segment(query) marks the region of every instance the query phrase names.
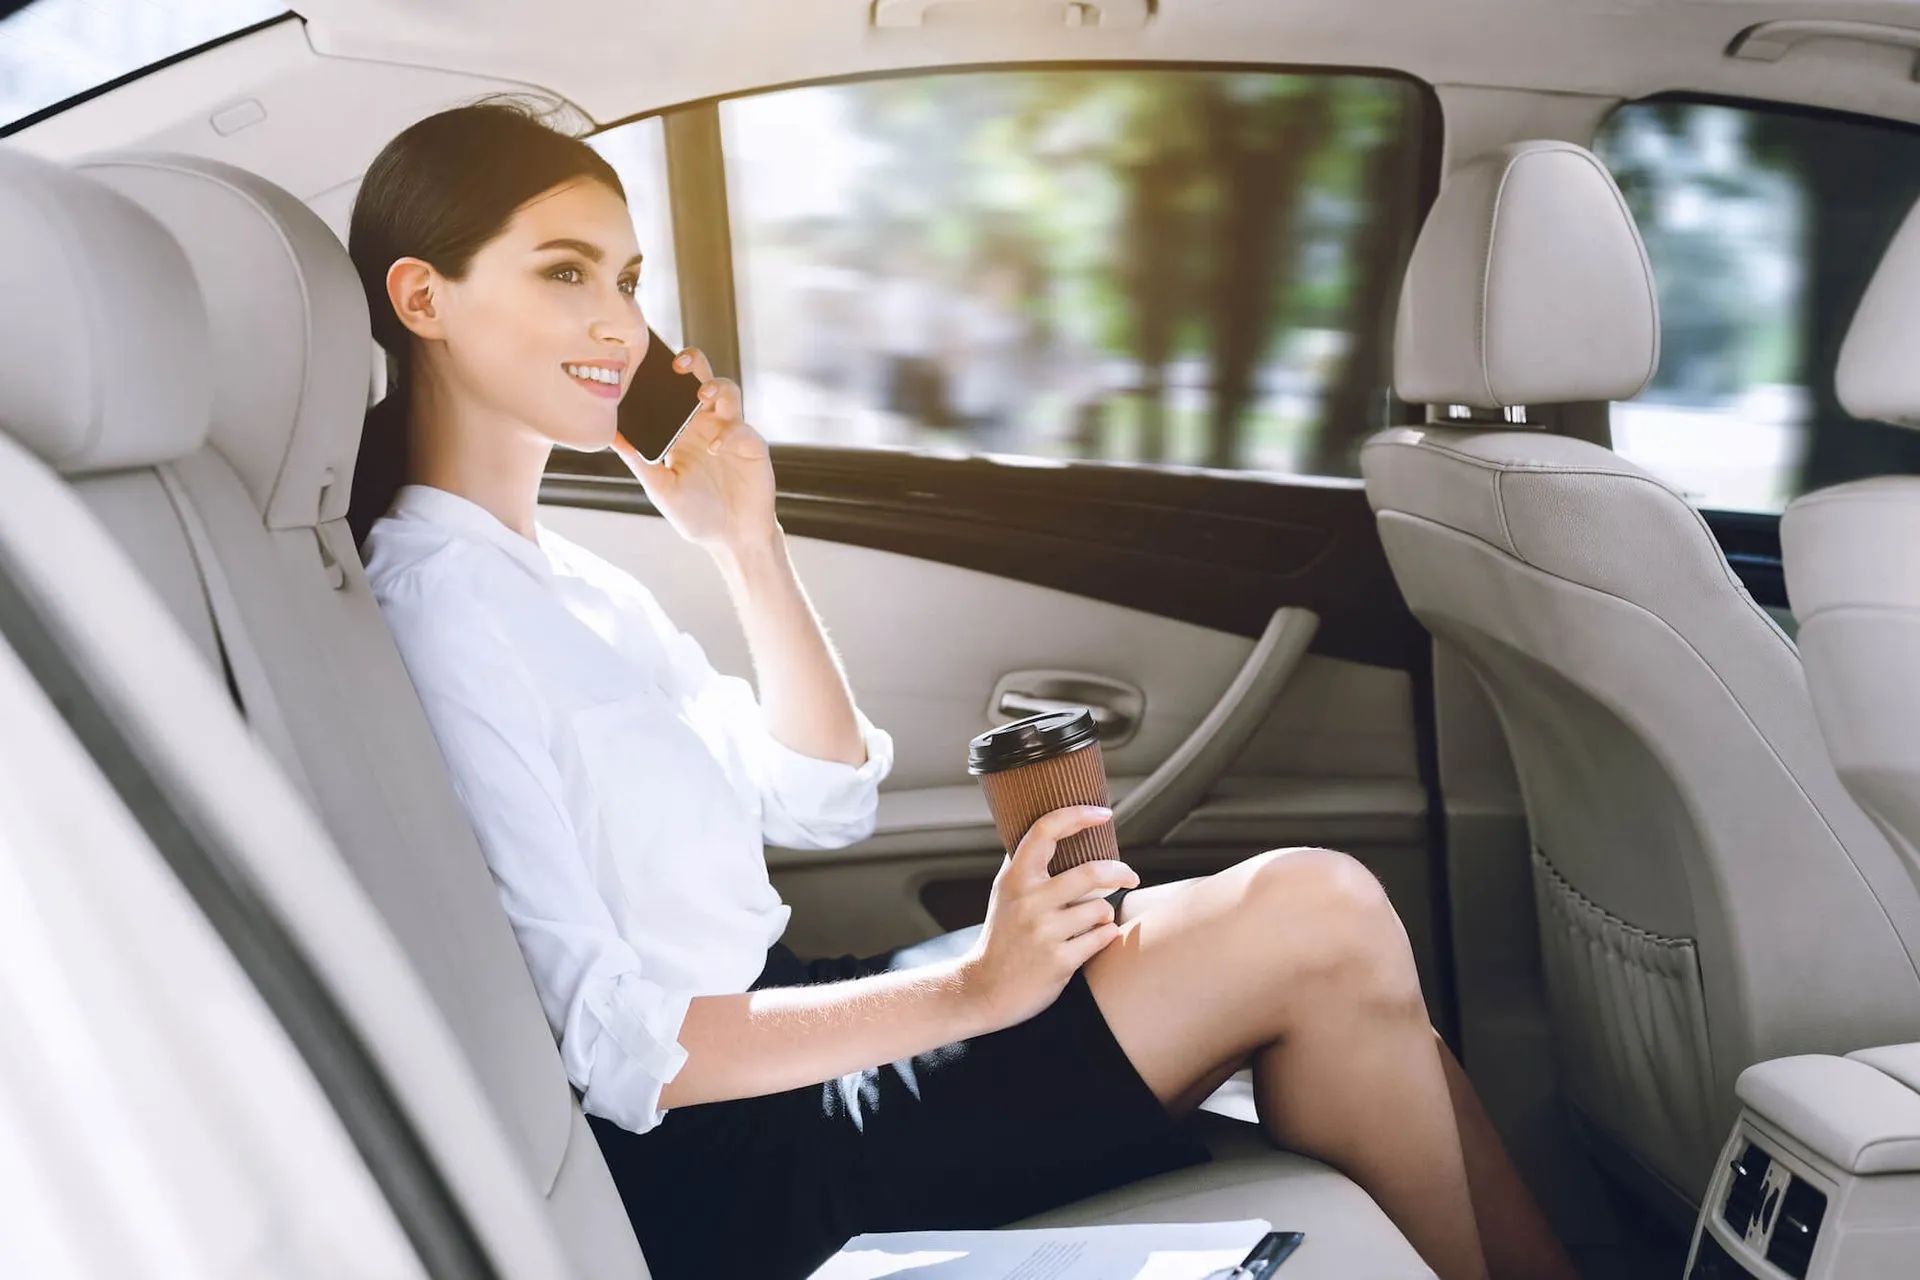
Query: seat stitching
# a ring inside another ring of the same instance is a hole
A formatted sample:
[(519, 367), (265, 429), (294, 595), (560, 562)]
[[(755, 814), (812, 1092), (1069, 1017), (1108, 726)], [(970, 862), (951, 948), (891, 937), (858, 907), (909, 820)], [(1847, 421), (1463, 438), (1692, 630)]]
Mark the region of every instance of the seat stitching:
[[(1520, 472), (1544, 475), (1597, 475), (1615, 477), (1649, 485), (1671, 497), (1690, 513), (1697, 529), (1715, 547), (1726, 580), (1753, 613), (1797, 661), (1800, 651), (1751, 595), (1731, 567), (1700, 512), (1671, 486), (1655, 477), (1639, 472), (1598, 467), (1572, 466), (1549, 463), (1521, 464), (1493, 462), (1426, 438), (1413, 441), (1372, 441), (1369, 446), (1429, 449), (1473, 466), (1498, 472)], [(1540, 568), (1515, 547), (1512, 553), (1533, 567)], [(1453, 527), (1436, 521), (1443, 528)]]
[(1482, 260), (1482, 279), (1478, 297), (1474, 339), (1484, 387), (1489, 403), (1502, 404), (1491, 383), (1486, 327), (1494, 248), (1498, 229), (1500, 209), (1508, 179), (1519, 157), (1513, 157), (1502, 170), (1489, 211)]
[(1622, 216), (1633, 240), (1638, 255), (1651, 314), (1651, 332), (1653, 336), (1653, 349), (1647, 371), (1640, 383), (1630, 395), (1616, 399), (1630, 399), (1644, 389), (1656, 374), (1659, 360), (1659, 314), (1655, 283), (1643, 241), (1632, 215), (1609, 170), (1585, 149), (1570, 146), (1563, 149), (1577, 156), (1592, 167), (1601, 175), (1618, 211)]
[(1504, 487), (1505, 473), (1497, 469), (1494, 472), (1494, 493), (1496, 509), (1500, 522), (1501, 533), (1511, 554), (1524, 560), (1517, 548), (1514, 541), (1508, 518)]

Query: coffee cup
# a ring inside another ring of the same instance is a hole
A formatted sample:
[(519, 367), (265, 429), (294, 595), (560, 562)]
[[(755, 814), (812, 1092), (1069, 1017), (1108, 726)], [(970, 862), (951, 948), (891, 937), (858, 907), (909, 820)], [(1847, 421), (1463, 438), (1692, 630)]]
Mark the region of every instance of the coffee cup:
[[(1087, 708), (1069, 708), (1039, 713), (993, 728), (969, 740), (968, 771), (980, 778), (1004, 849), (1011, 855), (1036, 819), (1053, 809), (1077, 805), (1112, 806), (1094, 718)], [(1083, 829), (1059, 841), (1048, 867), (1050, 875), (1095, 859), (1116, 859), (1120, 857), (1111, 820)]]

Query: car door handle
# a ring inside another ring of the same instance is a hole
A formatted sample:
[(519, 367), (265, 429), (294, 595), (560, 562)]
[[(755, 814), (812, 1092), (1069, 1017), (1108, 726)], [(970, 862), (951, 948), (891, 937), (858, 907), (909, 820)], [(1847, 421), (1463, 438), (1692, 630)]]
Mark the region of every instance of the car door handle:
[(998, 713), (1019, 718), (1040, 713), (1086, 709), (1091, 715), (1099, 738), (1102, 742), (1125, 736), (1132, 726), (1132, 718), (1115, 708), (1092, 702), (1079, 702), (1040, 696), (1025, 691), (1009, 689), (1001, 693), (995, 708)]

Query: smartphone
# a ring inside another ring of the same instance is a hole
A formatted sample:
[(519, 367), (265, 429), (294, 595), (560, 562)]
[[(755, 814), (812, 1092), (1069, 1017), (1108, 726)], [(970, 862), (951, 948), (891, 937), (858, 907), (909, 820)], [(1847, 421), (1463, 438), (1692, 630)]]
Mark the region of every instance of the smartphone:
[(618, 409), (618, 430), (647, 463), (659, 463), (699, 407), (700, 380), (691, 372), (683, 373), (672, 368), (677, 352), (649, 327), (647, 351)]

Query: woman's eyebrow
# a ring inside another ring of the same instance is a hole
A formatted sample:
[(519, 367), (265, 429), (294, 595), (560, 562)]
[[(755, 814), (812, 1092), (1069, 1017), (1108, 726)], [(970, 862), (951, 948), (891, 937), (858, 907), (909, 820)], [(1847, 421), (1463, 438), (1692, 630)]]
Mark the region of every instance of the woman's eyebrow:
[[(605, 256), (604, 251), (597, 246), (585, 241), (572, 238), (556, 238), (536, 246), (535, 252), (553, 249), (565, 249), (579, 254), (598, 264)], [(635, 253), (625, 265), (631, 267), (642, 262), (643, 257), (642, 253)]]

